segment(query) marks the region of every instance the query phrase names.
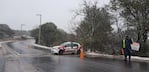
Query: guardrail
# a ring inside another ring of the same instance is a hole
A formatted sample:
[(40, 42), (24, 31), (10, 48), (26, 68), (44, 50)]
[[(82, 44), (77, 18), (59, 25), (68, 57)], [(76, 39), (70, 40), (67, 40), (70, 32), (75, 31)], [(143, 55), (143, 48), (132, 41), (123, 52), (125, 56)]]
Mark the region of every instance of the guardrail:
[(47, 49), (51, 49), (53, 47), (49, 47), (37, 44), (33, 44), (33, 46), (42, 48)]
[(2, 43), (4, 43), (13, 42), (11, 40), (9, 41), (1, 41), (0, 43), (0, 47), (2, 47)]

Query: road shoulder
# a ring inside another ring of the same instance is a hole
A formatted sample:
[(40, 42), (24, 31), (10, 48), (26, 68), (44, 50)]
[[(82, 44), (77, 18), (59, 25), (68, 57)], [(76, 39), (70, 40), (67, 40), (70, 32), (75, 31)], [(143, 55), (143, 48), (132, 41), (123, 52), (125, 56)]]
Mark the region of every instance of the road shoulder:
[[(124, 56), (122, 55), (114, 55), (102, 54), (91, 52), (86, 52), (86, 57), (100, 57), (113, 59), (124, 60)], [(131, 56), (131, 61), (144, 62), (149, 62), (149, 58), (145, 57), (133, 56)]]

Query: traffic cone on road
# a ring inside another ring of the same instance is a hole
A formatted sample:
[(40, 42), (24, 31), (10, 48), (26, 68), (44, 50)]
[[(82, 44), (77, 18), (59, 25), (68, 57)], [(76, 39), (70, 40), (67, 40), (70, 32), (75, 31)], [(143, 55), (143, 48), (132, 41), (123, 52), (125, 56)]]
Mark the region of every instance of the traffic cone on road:
[(80, 50), (81, 51), (80, 54), (80, 59), (84, 59), (84, 52), (82, 47)]

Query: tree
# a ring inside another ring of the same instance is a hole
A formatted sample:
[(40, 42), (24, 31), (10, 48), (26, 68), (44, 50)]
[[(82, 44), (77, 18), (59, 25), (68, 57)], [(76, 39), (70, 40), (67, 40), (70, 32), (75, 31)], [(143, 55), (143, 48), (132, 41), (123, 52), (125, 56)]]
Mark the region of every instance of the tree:
[[(57, 28), (57, 26), (53, 23), (49, 22), (51, 23), (46, 23), (42, 25), (41, 26), (41, 43), (42, 45), (51, 46), (56, 45), (62, 42), (67, 40), (67, 35), (66, 37), (67, 33), (66, 32), (62, 30)], [(31, 32), (31, 34), (34, 38), (35, 36), (35, 38), (38, 42), (38, 32), (39, 34), (38, 30), (39, 30), (37, 27), (35, 30), (34, 28)]]
[(92, 49), (90, 50), (95, 51), (97, 50), (103, 52), (105, 52), (109, 50), (105, 50), (108, 48), (110, 40), (110, 36), (109, 36), (111, 33), (112, 28), (111, 27), (111, 20), (110, 22), (111, 17), (110, 15), (105, 8), (100, 8), (97, 6), (97, 2), (95, 2), (92, 4), (85, 1), (84, 0), (83, 9), (80, 10), (80, 12), (76, 12), (80, 14), (78, 15), (84, 15), (84, 17), (80, 24), (76, 29), (76, 33), (79, 39), (79, 40), (83, 45), (86, 49)]
[(0, 24), (0, 39), (11, 37), (13, 36), (14, 32), (12, 29), (11, 30), (7, 24)]
[(147, 34), (149, 30), (149, 24), (148, 26), (149, 20), (149, 0), (111, 0), (111, 2), (113, 10), (114, 10), (118, 12), (119, 12), (120, 16), (124, 18), (124, 21), (122, 21), (126, 23), (128, 27), (134, 27), (135, 31), (136, 29), (137, 37), (137, 41), (141, 43), (142, 44), (141, 47), (142, 45), (140, 52), (142, 53), (146, 53), (145, 50), (146, 52), (146, 47), (143, 47), (147, 45), (143, 45), (146, 43), (147, 38)]
[(149, 31), (149, 24), (148, 26), (149, 20), (149, 7), (148, 3), (149, 5), (149, 0), (111, 0), (111, 4), (112, 4), (114, 10), (118, 11), (123, 18), (125, 18), (125, 23), (126, 21), (128, 26), (132, 26), (135, 27), (136, 31), (137, 29), (138, 38), (138, 42), (146, 42), (147, 36), (147, 31)]

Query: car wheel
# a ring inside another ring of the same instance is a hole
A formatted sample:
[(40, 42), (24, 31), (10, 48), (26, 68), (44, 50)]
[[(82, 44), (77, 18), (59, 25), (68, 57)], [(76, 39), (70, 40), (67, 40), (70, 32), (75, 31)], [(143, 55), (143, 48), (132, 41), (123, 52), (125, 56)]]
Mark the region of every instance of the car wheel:
[(76, 53), (71, 53), (73, 55)]
[(80, 54), (81, 51), (79, 50), (77, 50), (77, 54)]
[(59, 53), (59, 55), (62, 55), (63, 54), (63, 50), (60, 50)]
[(58, 53), (54, 53), (54, 55), (58, 55)]

